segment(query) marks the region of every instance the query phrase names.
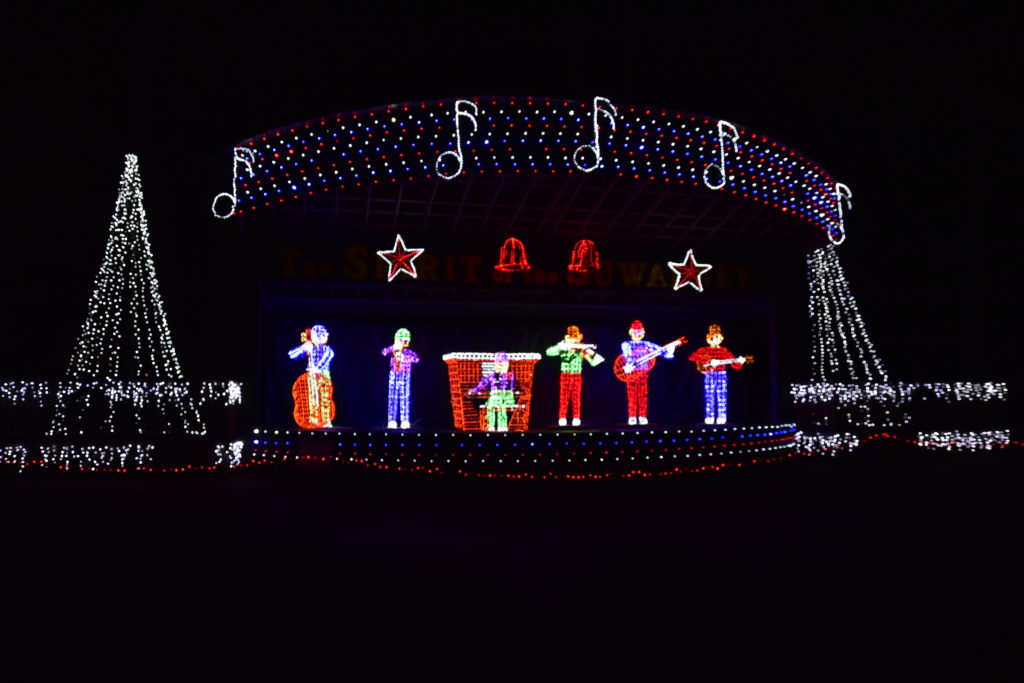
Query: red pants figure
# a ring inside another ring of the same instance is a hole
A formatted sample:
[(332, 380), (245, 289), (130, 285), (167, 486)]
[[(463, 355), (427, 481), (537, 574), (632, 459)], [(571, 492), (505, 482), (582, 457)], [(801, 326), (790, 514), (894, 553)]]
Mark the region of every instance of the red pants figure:
[(628, 417), (642, 417), (646, 418), (648, 406), (648, 377), (646, 373), (636, 371), (627, 377), (626, 383), (628, 407)]
[(559, 418), (563, 419), (567, 417), (568, 407), (571, 400), (574, 419), (580, 419), (580, 410), (582, 379), (580, 373), (561, 373), (560, 380), (560, 399)]

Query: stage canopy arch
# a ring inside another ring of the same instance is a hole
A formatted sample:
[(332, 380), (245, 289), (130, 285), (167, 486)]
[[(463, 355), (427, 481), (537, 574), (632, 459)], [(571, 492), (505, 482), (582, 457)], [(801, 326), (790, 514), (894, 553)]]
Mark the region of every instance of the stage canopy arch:
[(260, 215), (297, 213), (370, 228), (400, 229), (409, 226), (456, 231), (460, 229), (577, 234), (645, 240), (658, 247), (684, 241), (693, 247), (719, 240), (756, 248), (769, 242), (798, 241), (802, 251), (845, 240), (844, 211), (851, 208), (851, 190), (809, 157), (743, 125), (688, 112), (618, 103), (600, 96), (588, 101), (542, 97), (481, 96), (394, 104), (302, 121), (250, 137), (233, 147), (229, 188), (215, 197), (211, 210), (220, 218), (256, 219)]

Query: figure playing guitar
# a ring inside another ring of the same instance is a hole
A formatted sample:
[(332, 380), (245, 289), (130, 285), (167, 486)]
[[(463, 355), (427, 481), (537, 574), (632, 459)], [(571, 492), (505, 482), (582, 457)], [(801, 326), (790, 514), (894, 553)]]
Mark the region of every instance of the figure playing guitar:
[(630, 339), (621, 344), (622, 355), (617, 358), (614, 365), (617, 377), (626, 382), (629, 425), (648, 425), (647, 415), (648, 401), (648, 374), (658, 356), (673, 360), (676, 347), (687, 342), (684, 336), (662, 347), (644, 340), (645, 330), (641, 321), (634, 320), (629, 329)]
[(705, 424), (724, 424), (727, 420), (727, 403), (728, 381), (726, 366), (738, 371), (745, 365), (753, 362), (753, 356), (744, 356), (736, 357), (726, 348), (721, 345), (724, 339), (720, 325), (711, 324), (706, 335), (707, 346), (702, 347), (693, 352), (688, 359), (696, 364), (697, 370), (704, 375)]

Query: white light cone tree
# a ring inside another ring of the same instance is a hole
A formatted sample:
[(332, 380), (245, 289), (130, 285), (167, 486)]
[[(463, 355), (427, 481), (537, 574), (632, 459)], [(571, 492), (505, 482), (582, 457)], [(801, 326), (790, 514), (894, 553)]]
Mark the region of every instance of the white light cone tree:
[(158, 285), (144, 206), (138, 158), (128, 153), (121, 179), (105, 252), (89, 303), (87, 315), (69, 364), (66, 379), (58, 384), (56, 408), (49, 431), (51, 435), (143, 434), (201, 434), (206, 432), (177, 358)]

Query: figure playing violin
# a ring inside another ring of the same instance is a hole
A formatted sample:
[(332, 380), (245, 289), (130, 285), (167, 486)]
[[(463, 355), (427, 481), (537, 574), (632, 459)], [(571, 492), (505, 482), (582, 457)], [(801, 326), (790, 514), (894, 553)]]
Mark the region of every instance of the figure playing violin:
[(382, 355), (391, 357), (388, 385), (388, 429), (410, 429), (410, 403), (412, 364), (419, 362), (419, 357), (409, 346), (411, 339), (411, 332), (405, 328), (400, 328), (395, 332), (393, 345), (386, 347), (381, 351)]
[(559, 412), (559, 426), (566, 426), (570, 404), (573, 412), (572, 426), (581, 426), (582, 365), (584, 360), (594, 367), (604, 360), (596, 351), (596, 346), (582, 343), (583, 335), (578, 326), (572, 325), (567, 328), (564, 339), (546, 350), (546, 356), (561, 358)]

